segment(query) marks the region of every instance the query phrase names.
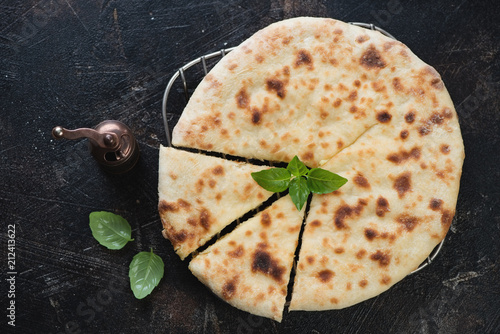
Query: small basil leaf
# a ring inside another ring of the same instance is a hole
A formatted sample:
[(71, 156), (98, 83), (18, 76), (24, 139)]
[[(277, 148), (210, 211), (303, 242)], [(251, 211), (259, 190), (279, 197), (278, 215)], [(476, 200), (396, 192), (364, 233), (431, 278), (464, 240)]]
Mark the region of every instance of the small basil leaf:
[(307, 178), (307, 184), (311, 192), (319, 194), (324, 194), (332, 192), (336, 190), (346, 183), (347, 179), (329, 171), (319, 168), (314, 168), (309, 171)]
[(128, 241), (132, 241), (131, 236), (131, 227), (126, 219), (110, 212), (100, 211), (102, 212), (92, 212), (89, 216), (89, 225), (91, 229), (93, 237), (102, 245), (108, 248), (114, 250), (123, 248)]
[(307, 184), (307, 180), (303, 177), (296, 177), (291, 180), (289, 188), (289, 194), (293, 202), (298, 210), (300, 211), (306, 202), (308, 197), (310, 193), (310, 190)]
[(264, 170), (257, 172), (251, 173), (252, 178), (262, 187), (267, 190), (273, 192), (280, 192), (285, 191), (288, 187), (290, 182), (291, 174), (287, 169), (283, 168), (273, 168), (271, 169)]
[(152, 248), (150, 252), (141, 252), (135, 255), (132, 260), (129, 267), (129, 277), (132, 291), (137, 299), (141, 299), (149, 295), (152, 291), (159, 283), (164, 274), (164, 264), (162, 260), (158, 255), (154, 254)]
[(296, 155), (289, 163), (286, 169), (290, 171), (292, 175), (297, 176), (301, 176), (307, 174), (308, 170), (308, 169), (304, 163), (300, 161), (298, 157)]

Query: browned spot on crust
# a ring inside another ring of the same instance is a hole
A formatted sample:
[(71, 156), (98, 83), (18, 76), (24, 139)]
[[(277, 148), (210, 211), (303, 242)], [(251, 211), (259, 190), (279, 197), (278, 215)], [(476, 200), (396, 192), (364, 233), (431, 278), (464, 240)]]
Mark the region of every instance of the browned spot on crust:
[(389, 206), (387, 199), (381, 196), (379, 196), (376, 203), (376, 212), (377, 216), (382, 217), (384, 217), (385, 213), (390, 211)]
[(344, 145), (343, 141), (339, 139), (336, 144), (337, 144), (337, 148), (339, 148), (339, 149), (343, 147)]
[(345, 249), (342, 247), (338, 247), (334, 249), (334, 252), (337, 254), (341, 254), (345, 252)]
[(405, 129), (406, 130), (402, 130), (400, 133), (400, 138), (404, 140), (408, 138), (409, 134), (409, 131)]
[(414, 122), (415, 121), (415, 117), (416, 115), (414, 111), (409, 111), (405, 116), (405, 121), (410, 124)]
[(376, 251), (376, 252), (370, 255), (370, 259), (374, 261), (378, 261), (380, 267), (384, 267), (390, 264), (390, 259), (391, 258), (388, 252), (383, 252), (379, 250)]
[(232, 251), (228, 252), (228, 255), (233, 258), (239, 258), (243, 256), (244, 254), (244, 249), (242, 245), (239, 245), (237, 248)]
[(376, 92), (381, 92), (385, 90), (386, 90), (386, 86), (384, 85), (382, 81), (373, 81), (371, 84), (372, 89)]
[(316, 277), (323, 283), (325, 283), (329, 282), (334, 275), (335, 275), (333, 271), (326, 269), (317, 273)]
[(358, 282), (360, 283), (358, 283), (360, 287), (364, 288), (368, 283), (368, 281), (364, 279), (360, 281)]
[(418, 223), (419, 222), (419, 218), (415, 216), (412, 216), (406, 213), (403, 213), (396, 218), (396, 222), (397, 222), (403, 226), (407, 231), (412, 231)]
[(237, 63), (233, 63), (229, 65), (228, 69), (231, 71), (232, 71), (238, 67), (238, 64)]
[(283, 281), (283, 276), (286, 270), (285, 267), (279, 265), (279, 263), (274, 259), (272, 257), (267, 251), (263, 250), (257, 250), (253, 255), (252, 268), (252, 272), (260, 272), (266, 275), (270, 276), (275, 280), (279, 282)]
[(444, 85), (441, 79), (437, 78), (435, 78), (430, 81), (430, 85), (434, 88), (440, 90), (444, 88)]
[(386, 111), (385, 110), (383, 111), (378, 112), (376, 116), (377, 120), (381, 123), (387, 123), (391, 121), (392, 117), (392, 115)]
[(442, 113), (443, 117), (447, 119), (449, 119), (453, 118), (453, 114), (450, 108), (446, 107), (444, 109), (443, 107)]
[(358, 204), (352, 207), (346, 204), (342, 205), (335, 211), (334, 222), (337, 229), (344, 229), (348, 227), (345, 223), (345, 220), (354, 216), (359, 216), (363, 209), (366, 204), (366, 201), (362, 199), (358, 199)]
[(380, 69), (385, 67), (386, 65), (378, 50), (372, 45), (370, 45), (366, 51), (363, 54), (360, 59), (360, 64), (363, 66), (368, 69), (372, 69), (376, 68)]
[(228, 300), (232, 298), (235, 294), (237, 287), (238, 277), (236, 276), (232, 278), (232, 279), (225, 282), (222, 288), (222, 292), (221, 292), (223, 299)]
[(353, 181), (357, 186), (368, 189), (370, 188), (370, 185), (367, 179), (360, 173), (358, 173), (353, 179)]
[(315, 220), (313, 221), (309, 224), (313, 227), (317, 227), (321, 226), (321, 222), (319, 220)]
[(351, 91), (347, 98), (348, 101), (353, 101), (357, 99), (358, 95), (357, 91), (356, 90), (352, 90), (354, 91)]
[(246, 92), (245, 88), (243, 88), (237, 93), (236, 98), (237, 106), (240, 108), (244, 109), (248, 107), (249, 105), (249, 101), (250, 99), (247, 92)]
[(441, 218), (441, 222), (444, 228), (448, 229), (452, 222), (454, 216), (454, 212), (449, 210), (443, 210)]
[(358, 259), (362, 259), (366, 254), (368, 252), (364, 249), (359, 250), (356, 254), (356, 256)]
[(398, 193), (399, 198), (402, 198), (407, 192), (411, 190), (411, 173), (409, 172), (405, 172), (398, 176), (394, 182), (393, 187)]
[(424, 136), (428, 134), (432, 131), (430, 127), (427, 125), (423, 125), (418, 128), (419, 135)]
[(172, 173), (170, 173), (169, 176), (170, 176), (172, 180), (176, 180), (178, 177), (176, 174)]
[(433, 113), (430, 117), (430, 119), (429, 119), (431, 123), (440, 125), (441, 124), (442, 124), (444, 120), (444, 116), (440, 114), (436, 113)]
[(396, 164), (400, 164), (410, 159), (418, 160), (420, 158), (421, 154), (421, 150), (417, 147), (413, 147), (410, 151), (401, 150), (400, 152), (391, 154), (387, 156), (387, 160), (388, 160)]
[(441, 199), (433, 198), (430, 201), (429, 208), (434, 211), (438, 211), (441, 210), (443, 202)]
[(261, 221), (260, 221), (263, 226), (267, 227), (271, 225), (271, 218), (268, 212), (263, 212), (261, 216)]
[(264, 57), (260, 55), (256, 55), (255, 58), (255, 59), (258, 63), (262, 63), (264, 61)]
[(251, 120), (254, 125), (256, 125), (260, 124), (261, 120), (261, 114), (259, 110), (255, 109), (252, 110), (252, 115)]
[(163, 215), (167, 213), (168, 212), (177, 212), (179, 209), (179, 207), (177, 203), (169, 202), (163, 200), (159, 202), (158, 208), (160, 215)]
[(396, 77), (394, 77), (392, 83), (394, 90), (399, 91), (404, 91), (404, 88), (401, 82), (400, 78)]
[(212, 171), (212, 172), (214, 175), (218, 175), (219, 176), (224, 175), (224, 170), (223, 166), (219, 165), (215, 167)]
[(315, 262), (315, 258), (312, 256), (308, 256), (307, 255), (306, 260), (309, 264), (313, 264)]
[(304, 153), (301, 157), (302, 160), (305, 161), (310, 161), (314, 159), (314, 153), (312, 151), (308, 151)]
[(276, 79), (268, 79), (266, 82), (266, 89), (269, 91), (274, 91), (278, 97), (282, 99), (285, 97), (286, 93), (285, 84), (283, 81)]
[(357, 44), (358, 43), (362, 43), (370, 39), (369, 38), (367, 35), (360, 35), (362, 36), (358, 36), (356, 39)]
[(369, 228), (365, 228), (364, 233), (366, 238), (370, 241), (371, 241), (378, 236), (378, 232), (376, 230)]
[(390, 276), (384, 275), (383, 275), (380, 281), (381, 284), (386, 285), (390, 283), (391, 281), (391, 280)]
[(210, 188), (214, 188), (215, 187), (217, 182), (215, 180), (211, 179), (208, 181), (208, 184)]
[(360, 80), (355, 80), (353, 84), (353, 85), (358, 88), (362, 85), (361, 84)]
[(200, 224), (204, 229), (208, 230), (210, 227), (211, 221), (211, 217), (210, 213), (206, 208), (202, 208), (200, 212), (199, 219)]
[(440, 147), (440, 151), (444, 154), (448, 154), (450, 152), (450, 148), (449, 145), (445, 144), (442, 144)]
[(333, 102), (333, 106), (337, 108), (338, 107), (341, 105), (342, 101), (340, 98), (338, 98)]
[(309, 70), (313, 70), (313, 60), (311, 55), (308, 51), (304, 50), (299, 50), (296, 57), (295, 64), (294, 63), (295, 68), (302, 66), (306, 66)]

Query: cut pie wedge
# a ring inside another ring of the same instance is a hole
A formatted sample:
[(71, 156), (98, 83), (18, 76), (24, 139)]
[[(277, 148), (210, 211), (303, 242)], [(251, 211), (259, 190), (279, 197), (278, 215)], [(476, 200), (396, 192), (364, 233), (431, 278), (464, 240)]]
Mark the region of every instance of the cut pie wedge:
[(419, 115), (412, 124), (404, 125), (409, 134), (405, 140), (389, 134), (383, 125), (372, 128), (364, 135), (321, 167), (336, 172), (350, 180), (341, 189), (329, 194), (313, 196), (304, 229), (292, 296), (290, 310), (323, 310), (344, 308), (373, 297), (383, 292), (417, 268), (445, 236), (454, 217), (463, 157), (463, 150), (456, 115), (429, 127), (430, 132), (424, 141), (419, 134), (418, 129), (426, 115)]
[(234, 230), (198, 255), (189, 263), (189, 268), (198, 279), (207, 286), (218, 296), (230, 304), (240, 309), (262, 316), (281, 321), (287, 293), (287, 287), (303, 219), (304, 210), (299, 212), (288, 195), (276, 201), (268, 208), (247, 221), (242, 223)]
[(204, 244), (211, 238), (229, 224), (266, 201), (272, 194), (261, 187), (252, 180), (251, 173), (256, 172), (269, 167), (237, 162), (224, 159), (161, 146), (159, 161), (159, 212), (163, 227), (163, 235), (171, 241), (177, 254), (183, 259)]

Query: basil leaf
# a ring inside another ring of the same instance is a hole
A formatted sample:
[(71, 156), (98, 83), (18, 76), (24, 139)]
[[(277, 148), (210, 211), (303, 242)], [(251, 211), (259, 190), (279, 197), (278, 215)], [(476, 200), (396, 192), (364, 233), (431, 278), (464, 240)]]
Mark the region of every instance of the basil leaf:
[(280, 192), (284, 191), (288, 188), (290, 181), (291, 176), (290, 171), (284, 168), (273, 168), (271, 169), (264, 170), (257, 172), (251, 173), (252, 178), (262, 187), (267, 190), (273, 192)]
[(324, 194), (332, 192), (336, 190), (346, 183), (347, 179), (329, 171), (319, 168), (314, 168), (309, 171), (307, 181), (308, 186), (311, 192), (319, 194)]
[(289, 190), (289, 194), (293, 202), (298, 210), (300, 211), (306, 202), (308, 197), (310, 193), (310, 190), (307, 184), (307, 180), (301, 176), (299, 177), (293, 178), (290, 182)]
[(154, 254), (152, 248), (150, 252), (141, 252), (135, 255), (132, 260), (129, 267), (129, 277), (132, 291), (137, 299), (141, 299), (149, 295), (152, 291), (159, 283), (164, 274), (164, 264), (162, 260), (158, 255)]
[(89, 216), (89, 225), (91, 229), (93, 237), (102, 245), (109, 249), (122, 249), (128, 241), (132, 241), (131, 236), (131, 227), (126, 219), (110, 212), (100, 211), (102, 212), (92, 212)]
[(298, 157), (296, 155), (289, 163), (287, 167), (287, 168), (291, 173), (293, 175), (298, 177), (299, 176), (306, 175), (308, 171), (308, 169), (304, 163), (300, 161)]

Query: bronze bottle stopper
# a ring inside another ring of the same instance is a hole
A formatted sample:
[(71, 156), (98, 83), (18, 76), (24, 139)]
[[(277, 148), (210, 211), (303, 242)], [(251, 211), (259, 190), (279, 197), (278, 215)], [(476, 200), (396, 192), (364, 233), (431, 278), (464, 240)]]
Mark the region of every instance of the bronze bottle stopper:
[(73, 130), (66, 129), (60, 126), (53, 127), (52, 136), (57, 139), (63, 138), (72, 140), (76, 139), (85, 138), (89, 139), (91, 153), (106, 171), (115, 174), (125, 173), (133, 168), (139, 159), (139, 147), (133, 134), (128, 126), (121, 122), (114, 120), (106, 120), (97, 125), (94, 129), (88, 128), (81, 128)]

